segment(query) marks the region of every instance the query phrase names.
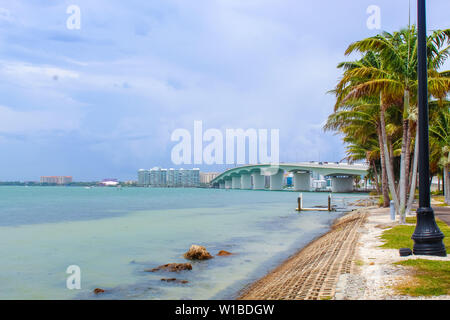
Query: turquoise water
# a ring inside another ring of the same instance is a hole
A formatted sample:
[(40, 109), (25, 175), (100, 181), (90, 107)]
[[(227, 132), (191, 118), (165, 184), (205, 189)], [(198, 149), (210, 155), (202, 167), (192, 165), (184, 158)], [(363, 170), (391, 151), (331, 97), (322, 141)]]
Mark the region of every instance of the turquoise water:
[[(232, 298), (246, 285), (262, 276), (301, 247), (328, 230), (330, 225), (343, 212), (304, 212), (299, 214), (295, 211), (297, 192), (282, 192), (206, 189), (99, 188), (65, 187), (0, 187), (0, 299), (217, 299)], [(193, 263), (193, 270), (179, 273), (148, 273), (143, 270), (172, 262), (186, 262), (182, 255), (193, 244), (204, 245), (212, 255), (223, 249), (236, 254), (226, 257), (216, 257), (211, 260)], [(81, 270), (81, 290), (66, 289), (66, 270), (69, 265), (78, 265)], [(327, 193), (304, 193), (304, 206), (325, 205), (327, 201)], [(190, 281), (186, 284), (166, 283), (159, 279), (173, 277)], [(95, 295), (91, 291), (96, 287), (106, 289), (105, 294)]]

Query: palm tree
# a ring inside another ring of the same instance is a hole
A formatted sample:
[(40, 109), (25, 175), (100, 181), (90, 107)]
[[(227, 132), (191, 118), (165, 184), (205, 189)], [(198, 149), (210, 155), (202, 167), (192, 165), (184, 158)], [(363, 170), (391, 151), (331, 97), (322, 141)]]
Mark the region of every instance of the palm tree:
[[(391, 96), (395, 96), (401, 89), (397, 88), (397, 84), (388, 78), (390, 77), (389, 71), (383, 68), (383, 62), (379, 53), (371, 51), (366, 51), (362, 59), (355, 62), (341, 64), (337, 67), (343, 67), (345, 71), (343, 77), (333, 91), (336, 95), (337, 101), (335, 107), (335, 111), (344, 106), (350, 101), (366, 98), (375, 99), (380, 107), (378, 117), (379, 126), (378, 127), (379, 145), (381, 153), (383, 178), (384, 194), (385, 206), (389, 205), (389, 199), (387, 190), (388, 186), (393, 198), (397, 209), (398, 207), (397, 196), (394, 185), (394, 176), (391, 158), (393, 155), (389, 153), (388, 141), (386, 131), (386, 124), (385, 115), (387, 107), (386, 102), (392, 102)], [(345, 54), (350, 54), (353, 50), (350, 46)]]
[(449, 107), (447, 106), (437, 112), (434, 116), (430, 126), (430, 138), (431, 152), (430, 159), (437, 161), (441, 168), (443, 168), (444, 188), (444, 195), (446, 203), (450, 204), (450, 188), (449, 184), (450, 160), (450, 114)]
[[(359, 100), (364, 105), (363, 99), (369, 100), (376, 108), (371, 112), (375, 112), (375, 124), (377, 135), (379, 139), (379, 148), (381, 168), (382, 191), (384, 200), (384, 205), (385, 207), (389, 206), (389, 197), (387, 171), (385, 157), (386, 153), (383, 147), (383, 143), (382, 139), (380, 117), (378, 116), (380, 111), (380, 102), (378, 96), (373, 97), (365, 96), (358, 98), (350, 98), (349, 95), (353, 87), (362, 82), (364, 78), (364, 74), (360, 75), (356, 74), (352, 76), (351, 73), (355, 70), (379, 70), (381, 65), (379, 55), (374, 53), (375, 52), (368, 51), (360, 60), (340, 63), (338, 67), (344, 69), (344, 77), (340, 80), (335, 89), (329, 92), (336, 95), (335, 113), (341, 110), (348, 110), (357, 106)], [(328, 126), (328, 129), (332, 129), (332, 126)]]
[[(400, 222), (404, 222), (407, 198), (406, 190), (409, 183), (409, 170), (411, 142), (411, 111), (417, 104), (417, 43), (415, 26), (392, 34), (386, 32), (351, 44), (346, 51), (347, 55), (358, 50), (372, 61), (374, 57), (378, 59), (376, 64), (353, 63), (348, 65), (341, 80), (335, 90), (338, 106), (350, 99), (358, 99), (364, 97), (374, 97), (379, 96), (380, 104), (380, 123), (382, 140), (380, 147), (385, 155), (384, 159), (388, 178), (388, 184), (396, 209), (400, 214)], [(447, 72), (441, 73), (436, 71), (450, 54), (450, 29), (434, 31), (428, 38), (428, 61), (429, 71), (428, 86), (430, 95), (441, 101), (445, 98), (450, 88), (450, 79)], [(386, 111), (393, 107), (398, 108), (402, 113), (402, 133), (400, 159), (400, 180), (398, 184), (398, 194), (395, 184), (392, 159), (393, 151), (389, 152), (389, 145), (386, 130)]]
[(330, 115), (324, 127), (324, 131), (336, 131), (344, 134), (344, 140), (347, 144), (347, 160), (351, 162), (366, 158), (370, 164), (375, 175), (374, 178), (378, 187), (378, 176), (376, 164), (379, 161), (381, 165), (381, 190), (384, 197), (384, 206), (389, 206), (389, 193), (387, 187), (387, 183), (386, 172), (384, 162), (384, 152), (380, 148), (380, 134), (379, 109), (379, 102), (375, 99), (364, 98), (351, 101), (347, 101), (345, 105), (341, 105), (334, 113)]

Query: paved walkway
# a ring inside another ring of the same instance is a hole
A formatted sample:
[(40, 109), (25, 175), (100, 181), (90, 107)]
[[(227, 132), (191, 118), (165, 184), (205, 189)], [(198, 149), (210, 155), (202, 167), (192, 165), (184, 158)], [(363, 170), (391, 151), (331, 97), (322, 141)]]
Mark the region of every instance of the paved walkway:
[(350, 273), (354, 266), (353, 262), (358, 239), (360, 235), (358, 231), (363, 225), (368, 213), (356, 211), (340, 218), (328, 233), (314, 241), (263, 278), (251, 285), (239, 298), (246, 300), (268, 300), (272, 299), (281, 300), (311, 300), (330, 299), (334, 296), (337, 282), (342, 274)]
[(378, 208), (369, 210), (369, 215), (364, 225), (360, 230), (360, 236), (357, 249), (356, 248), (355, 265), (354, 272), (341, 275), (336, 288), (335, 300), (417, 300), (450, 300), (450, 295), (419, 297), (401, 295), (394, 289), (398, 285), (407, 285), (413, 281), (413, 271), (408, 267), (395, 264), (397, 262), (415, 259), (420, 259), (446, 261), (450, 261), (450, 256), (444, 257), (413, 255), (405, 257), (400, 257), (398, 249), (391, 249), (380, 247), (384, 242), (380, 237), (384, 231), (398, 224), (392, 221), (391, 222), (389, 208)]
[[(432, 199), (431, 204), (432, 207), (436, 218), (438, 218), (445, 223), (450, 226), (450, 206), (443, 207), (441, 206), (436, 206), (437, 203), (440, 203), (433, 200)], [(417, 209), (418, 205), (416, 204), (414, 204), (412, 208)]]
[(436, 217), (443, 221), (448, 225), (450, 226), (450, 206), (444, 207), (440, 207), (432, 206), (433, 209)]
[[(405, 269), (391, 263), (405, 259), (399, 256), (397, 249), (384, 249), (379, 247), (383, 242), (378, 238), (385, 228), (396, 224), (390, 220), (389, 208), (365, 208), (341, 217), (327, 234), (315, 240), (264, 277), (247, 287), (238, 299), (249, 300), (268, 300), (272, 299), (281, 300), (359, 299), (413, 299), (408, 296), (399, 296), (390, 289), (392, 285), (407, 275)], [(436, 217), (450, 224), (450, 207), (433, 207)], [(430, 297), (430, 299), (449, 299), (450, 296)], [(448, 259), (450, 258), (434, 257), (426, 256), (426, 259)], [(360, 258), (362, 266), (356, 265), (355, 260)], [(413, 256), (408, 259), (425, 258), (422, 256)]]

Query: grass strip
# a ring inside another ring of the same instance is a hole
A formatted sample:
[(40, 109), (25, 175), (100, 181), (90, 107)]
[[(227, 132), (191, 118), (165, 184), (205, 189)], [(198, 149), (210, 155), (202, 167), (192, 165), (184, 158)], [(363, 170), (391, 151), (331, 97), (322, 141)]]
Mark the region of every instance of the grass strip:
[(412, 277), (401, 282), (393, 288), (400, 294), (414, 296), (429, 296), (450, 295), (450, 261), (443, 261), (419, 259), (411, 259), (395, 263), (397, 265), (412, 267)]
[[(408, 248), (412, 249), (413, 245), (413, 241), (411, 237), (415, 229), (416, 217), (406, 217), (406, 223), (413, 224), (415, 225), (399, 225), (392, 228), (388, 230), (385, 230), (381, 236), (381, 238), (385, 243), (379, 247), (393, 249)], [(447, 254), (450, 254), (450, 227), (443, 222), (438, 219), (436, 219), (438, 226), (445, 236), (444, 241), (444, 246), (445, 244)]]
[[(412, 277), (406, 278), (393, 288), (400, 294), (414, 296), (429, 296), (450, 295), (450, 261), (443, 261), (420, 259), (410, 259), (394, 263), (398, 265), (406, 266), (412, 268)], [(416, 217), (407, 217), (406, 223), (415, 225), (398, 225), (390, 229), (384, 231), (381, 238), (385, 243), (379, 247), (394, 249), (407, 248), (405, 247), (413, 248), (413, 242), (411, 237), (415, 229)], [(447, 254), (450, 254), (450, 227), (438, 219), (436, 219), (438, 226), (445, 236), (444, 240), (444, 244), (446, 248)]]

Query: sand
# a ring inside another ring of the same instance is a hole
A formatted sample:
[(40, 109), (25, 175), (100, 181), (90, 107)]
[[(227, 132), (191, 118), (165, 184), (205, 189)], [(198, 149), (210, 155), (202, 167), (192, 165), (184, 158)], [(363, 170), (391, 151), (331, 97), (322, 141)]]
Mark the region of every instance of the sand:
[(405, 300), (437, 300), (446, 300), (450, 299), (450, 295), (446, 295), (431, 297), (414, 297), (395, 294), (392, 286), (409, 279), (411, 273), (409, 267), (393, 265), (396, 262), (411, 259), (422, 259), (450, 261), (450, 257), (415, 256), (400, 257), (398, 249), (391, 249), (379, 248), (384, 243), (379, 239), (385, 228), (395, 226), (396, 222), (391, 221), (389, 213), (389, 208), (377, 208), (368, 210), (369, 215), (363, 227), (360, 231), (360, 236), (354, 260), (357, 265), (354, 269), (352, 273), (340, 275), (336, 288), (335, 299), (369, 300), (379, 300), (384, 299), (395, 300), (400, 299)]
[(397, 223), (390, 220), (389, 208), (381, 208), (371, 207), (358, 209), (336, 220), (331, 230), (326, 234), (315, 240), (288, 259), (264, 277), (244, 289), (238, 299), (315, 300), (327, 299), (344, 300), (378, 300), (385, 299), (394, 300), (398, 299), (419, 300), (446, 300), (450, 299), (448, 295), (432, 297), (415, 297), (399, 295), (394, 292), (392, 286), (410, 277), (411, 272), (408, 267), (394, 265), (395, 262), (410, 259), (426, 259), (450, 261), (450, 257), (441, 257), (419, 256), (400, 257), (398, 250), (379, 248), (382, 243), (379, 237), (385, 229), (393, 226)]
[(271, 299), (280, 300), (309, 300), (332, 299), (339, 276), (344, 273), (350, 273), (354, 265), (353, 260), (359, 235), (358, 231), (362, 226), (366, 218), (366, 213), (358, 211), (337, 219), (330, 231), (312, 242), (291, 257), (267, 275), (244, 290), (239, 299), (254, 300), (258, 299), (267, 300)]

